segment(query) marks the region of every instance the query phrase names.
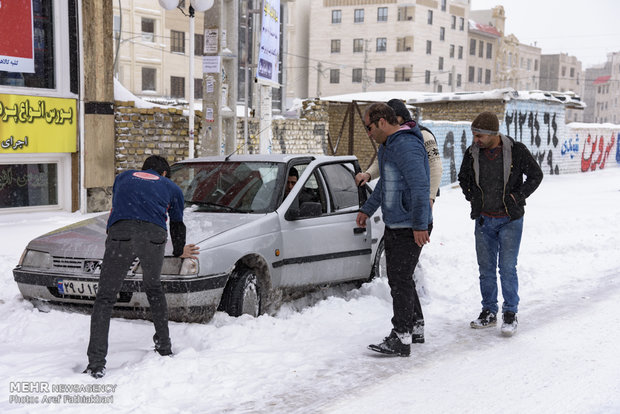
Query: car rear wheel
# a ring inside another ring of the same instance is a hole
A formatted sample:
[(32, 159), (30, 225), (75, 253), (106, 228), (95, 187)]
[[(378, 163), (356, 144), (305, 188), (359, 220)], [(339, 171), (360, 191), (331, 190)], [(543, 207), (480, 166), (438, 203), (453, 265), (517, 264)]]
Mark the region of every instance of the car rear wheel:
[(230, 284), (227, 294), (225, 310), (228, 314), (235, 317), (246, 314), (256, 317), (260, 315), (261, 303), (258, 279), (253, 269), (246, 268), (241, 268), (234, 271), (228, 283)]

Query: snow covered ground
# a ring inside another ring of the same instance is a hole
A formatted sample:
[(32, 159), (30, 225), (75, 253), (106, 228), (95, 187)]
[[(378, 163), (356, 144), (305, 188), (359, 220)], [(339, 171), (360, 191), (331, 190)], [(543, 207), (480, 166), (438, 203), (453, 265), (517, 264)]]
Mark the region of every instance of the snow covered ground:
[[(273, 316), (231, 318), (219, 312), (209, 324), (170, 323), (175, 357), (160, 357), (152, 351), (153, 328), (151, 322), (114, 319), (111, 326), (107, 376), (98, 381), (80, 373), (85, 367), (89, 325), (88, 315), (56, 311), (42, 314), (21, 298), (11, 272), (28, 240), (43, 233), (86, 217), (76, 213), (39, 213), (0, 215), (0, 381), (2, 413), (143, 413), (365, 413), (388, 412), (451, 413), (620, 413), (620, 311), (620, 167), (592, 173), (545, 177), (538, 191), (528, 199), (519, 265), (521, 303), (519, 332), (512, 338), (501, 337), (499, 329), (471, 330), (468, 323), (480, 312), (473, 230), (468, 207), (459, 189), (444, 187), (434, 210), (435, 225), (430, 244), (423, 250), (418, 276), (426, 320), (426, 344), (414, 345), (411, 358), (386, 358), (365, 349), (367, 345), (381, 340), (390, 331), (391, 303), (386, 280), (376, 280), (357, 289), (351, 286), (326, 289), (284, 306)], [(26, 392), (23, 382), (33, 383), (45, 392)], [(98, 399), (99, 403), (79, 404), (79, 400)], [(99, 390), (78, 387), (98, 385)]]

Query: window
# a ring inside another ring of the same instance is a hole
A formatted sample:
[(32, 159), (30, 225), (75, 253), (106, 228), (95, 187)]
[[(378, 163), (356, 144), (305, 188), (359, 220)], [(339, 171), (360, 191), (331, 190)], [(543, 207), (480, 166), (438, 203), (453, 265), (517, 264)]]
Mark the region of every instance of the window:
[(182, 77), (171, 76), (170, 81), (170, 96), (173, 98), (185, 98), (185, 87), (184, 83), (185, 79)]
[(340, 39), (332, 39), (331, 42), (331, 53), (340, 53), (341, 49), (341, 43)]
[(375, 71), (375, 83), (385, 83), (385, 68), (376, 68)]
[(460, 31), (464, 31), (464, 19), (465, 18), (461, 17), (459, 19), (459, 29)]
[(452, 86), (453, 80), (453, 74), (450, 72), (448, 75), (448, 86)]
[(531, 70), (532, 62), (531, 58), (530, 60), (529, 58), (527, 61), (527, 69), (528, 71)]
[(172, 30), (171, 31), (171, 51), (177, 53), (185, 53), (185, 33), (180, 31)]
[(353, 172), (355, 167), (351, 164), (331, 164), (320, 167), (321, 170), (329, 188), (333, 211), (345, 210), (350, 211), (357, 210), (360, 205), (360, 193), (355, 181)]
[(376, 41), (376, 51), (379, 52), (385, 52), (387, 48), (386, 46), (387, 44), (387, 39), (385, 38), (377, 38)]
[(441, 11), (446, 11), (447, 4), (447, 0), (441, 0)]
[(156, 69), (152, 68), (142, 67), (142, 91), (156, 91), (155, 81), (156, 75)]
[(195, 78), (194, 81), (194, 99), (203, 99), (203, 79), (201, 78)]
[(425, 73), (425, 82), (426, 84), (430, 84), (431, 76), (431, 72), (428, 70), (426, 70)]
[(454, 58), (455, 56), (455, 45), (451, 44), (453, 45), (450, 45), (449, 52), (449, 56), (450, 58)]
[(114, 15), (113, 18), (113, 28), (114, 38), (115, 40), (121, 37), (121, 19), (120, 15)]
[(146, 42), (154, 42), (155, 40), (155, 20), (151, 19), (146, 19), (148, 18), (144, 17), (142, 19), (142, 39)]
[(445, 29), (444, 27), (440, 27), (440, 35), (439, 37), (440, 41), (445, 41)]
[(473, 66), (469, 66), (468, 71), (468, 82), (473, 83), (475, 80), (475, 69)]
[(563, 66), (561, 68), (561, 76), (564, 77), (566, 76), (566, 68), (567, 67)]
[(380, 22), (387, 22), (388, 18), (388, 8), (386, 7), (379, 7), (377, 10), (377, 21)]
[(428, 40), (427, 39), (426, 46), (426, 54), (431, 54), (432, 52), (432, 41)]
[(397, 38), (397, 52), (410, 51), (414, 50), (413, 49), (413, 39), (412, 35), (407, 37)]
[(477, 75), (478, 81), (476, 82), (481, 83), (482, 83), (482, 68), (478, 68), (478, 77)]
[(463, 59), (463, 46), (458, 46), (458, 59)]
[(451, 29), (456, 29), (456, 16), (452, 15), (451, 18)]
[(479, 43), (479, 47), (478, 56), (479, 58), (483, 58), (484, 54), (484, 41), (480, 40)]
[[(64, 61), (60, 59), (56, 60), (54, 28), (54, 16), (51, 0), (45, 1), (37, 1), (38, 5), (33, 5), (32, 10), (33, 25), (34, 61), (34, 73), (0, 71), (0, 85), (37, 88), (43, 88), (52, 89), (57, 87), (56, 82), (57, 69), (64, 69)], [(4, 51), (6, 47), (11, 48), (11, 45), (6, 44), (5, 39), (2, 39), (0, 48)], [(74, 91), (71, 85), (72, 92), (78, 93), (77, 83)], [(3, 130), (1, 139), (7, 139)], [(69, 59), (68, 57), (65, 64), (69, 65)], [(75, 74), (80, 73), (76, 69)], [(73, 32), (69, 34), (73, 37)], [(58, 74), (59, 78), (63, 74)], [(12, 6), (4, 6), (8, 8)]]
[(487, 85), (491, 83), (491, 71), (490, 69), (486, 69), (485, 72), (485, 84), (487, 84)]
[(444, 59), (443, 57), (439, 57), (438, 64), (438, 70), (443, 70), (444, 66)]
[(443, 91), (443, 86), (440, 84), (438, 84), (437, 87), (437, 92), (440, 93)]
[(434, 24), (433, 23), (433, 12), (432, 10), (428, 10), (427, 15), (427, 23), (430, 25)]
[(575, 68), (571, 67), (570, 70), (570, 77), (573, 78), (575, 74)]
[(415, 11), (414, 6), (405, 6), (403, 7), (399, 7), (398, 10), (398, 15), (397, 20), (400, 21), (413, 21), (414, 19), (414, 13)]
[(194, 48), (194, 52), (195, 56), (202, 56), (204, 53), (204, 45), (203, 47), (204, 39), (204, 35), (200, 34), (195, 34)]
[(538, 71), (538, 61), (536, 58), (534, 61), (534, 71)]
[(460, 87), (461, 87), (462, 81), (462, 76), (461, 74), (457, 74), (457, 85), (455, 86)]
[(488, 59), (492, 59), (492, 54), (493, 44), (489, 42), (487, 42), (486, 57)]
[(359, 53), (363, 52), (363, 39), (354, 39), (353, 42), (353, 53)]
[(333, 84), (338, 84), (339, 82), (340, 74), (340, 70), (338, 69), (330, 69), (330, 83)]
[(362, 69), (360, 68), (356, 68), (352, 69), (352, 82), (355, 83), (361, 83), (362, 81)]
[(0, 177), (3, 177), (2, 184), (0, 188), (0, 209), (7, 208), (35, 206), (54, 205), (59, 204), (58, 198), (59, 186), (59, 165), (55, 163), (25, 164), (0, 164)]
[(355, 9), (354, 12), (354, 22), (357, 23), (363, 23), (364, 21), (364, 9)]
[(401, 66), (395, 68), (395, 82), (409, 82), (411, 78), (412, 71), (412, 67), (410, 66)]
[(332, 24), (336, 24), (341, 23), (342, 17), (342, 11), (340, 10), (332, 10), (332, 21), (331, 19)]
[(471, 56), (475, 56), (476, 52), (476, 46), (477, 42), (476, 39), (470, 39), (470, 48), (469, 53)]

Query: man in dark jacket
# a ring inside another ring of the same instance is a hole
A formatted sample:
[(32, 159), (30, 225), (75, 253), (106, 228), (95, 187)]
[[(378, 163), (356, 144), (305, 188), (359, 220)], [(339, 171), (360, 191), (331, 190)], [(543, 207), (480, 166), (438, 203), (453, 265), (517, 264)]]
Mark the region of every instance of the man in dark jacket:
[(146, 159), (141, 171), (131, 170), (123, 172), (116, 177), (113, 188), (112, 210), (108, 220), (106, 245), (96, 298), (91, 319), (90, 340), (87, 352), (89, 363), (84, 372), (95, 378), (102, 378), (105, 374), (105, 366), (108, 347), (108, 336), (111, 313), (124, 279), (133, 261), (137, 257), (143, 270), (143, 281), (155, 328), (154, 342), (156, 351), (162, 355), (171, 355), (172, 351), (168, 328), (168, 313), (166, 299), (161, 286), (160, 278), (167, 236), (166, 219), (170, 216), (170, 227), (174, 257), (195, 258), (199, 248), (192, 244), (185, 245), (186, 229), (183, 220), (184, 197), (181, 189), (169, 179), (170, 169), (167, 161), (162, 157), (153, 155)]
[(423, 320), (422, 314), (413, 276), (422, 246), (429, 242), (429, 232), (432, 221), (432, 215), (429, 200), (430, 183), (429, 174), (429, 164), (421, 133), (418, 127), (399, 126), (394, 110), (384, 103), (377, 103), (369, 106), (363, 117), (368, 134), (379, 144), (378, 156), (380, 177), (373, 192), (358, 214), (356, 221), (359, 227), (365, 227), (367, 219), (381, 206), (385, 226), (384, 242), (386, 255), (387, 273), (393, 304), (392, 332), (382, 343), (370, 345), (368, 349), (385, 354), (409, 357), (415, 321)]
[(525, 145), (499, 133), (499, 122), (497, 116), (490, 112), (482, 112), (471, 124), (474, 142), (465, 152), (458, 177), (459, 183), (467, 200), (471, 203), (471, 217), (475, 222), (475, 232), (476, 250), (480, 276), (480, 289), (482, 297), (482, 311), (477, 319), (470, 323), (471, 328), (484, 328), (495, 326), (498, 309), (498, 293), (496, 269), (499, 268), (503, 299), (502, 311), (503, 315), (502, 334), (509, 336), (516, 332), (519, 299), (516, 267), (522, 232), (525, 201), (538, 187), (543, 177), (541, 168)]

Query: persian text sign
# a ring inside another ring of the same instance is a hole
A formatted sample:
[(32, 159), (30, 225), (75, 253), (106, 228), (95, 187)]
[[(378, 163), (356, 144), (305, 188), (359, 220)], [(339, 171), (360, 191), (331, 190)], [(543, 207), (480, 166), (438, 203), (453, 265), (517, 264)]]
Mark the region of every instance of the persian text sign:
[(12, 0), (8, 1), (0, 1), (0, 71), (17, 72), (34, 73), (34, 53), (33, 30), (32, 0)]
[(29, 96), (0, 94), (0, 154), (11, 153), (56, 153), (77, 152), (77, 101), (73, 99), (39, 97)]
[(279, 73), (280, 37), (280, 0), (263, 0), (262, 18), (260, 44), (256, 77), (259, 82), (265, 83), (275, 87), (279, 87), (278, 77)]

